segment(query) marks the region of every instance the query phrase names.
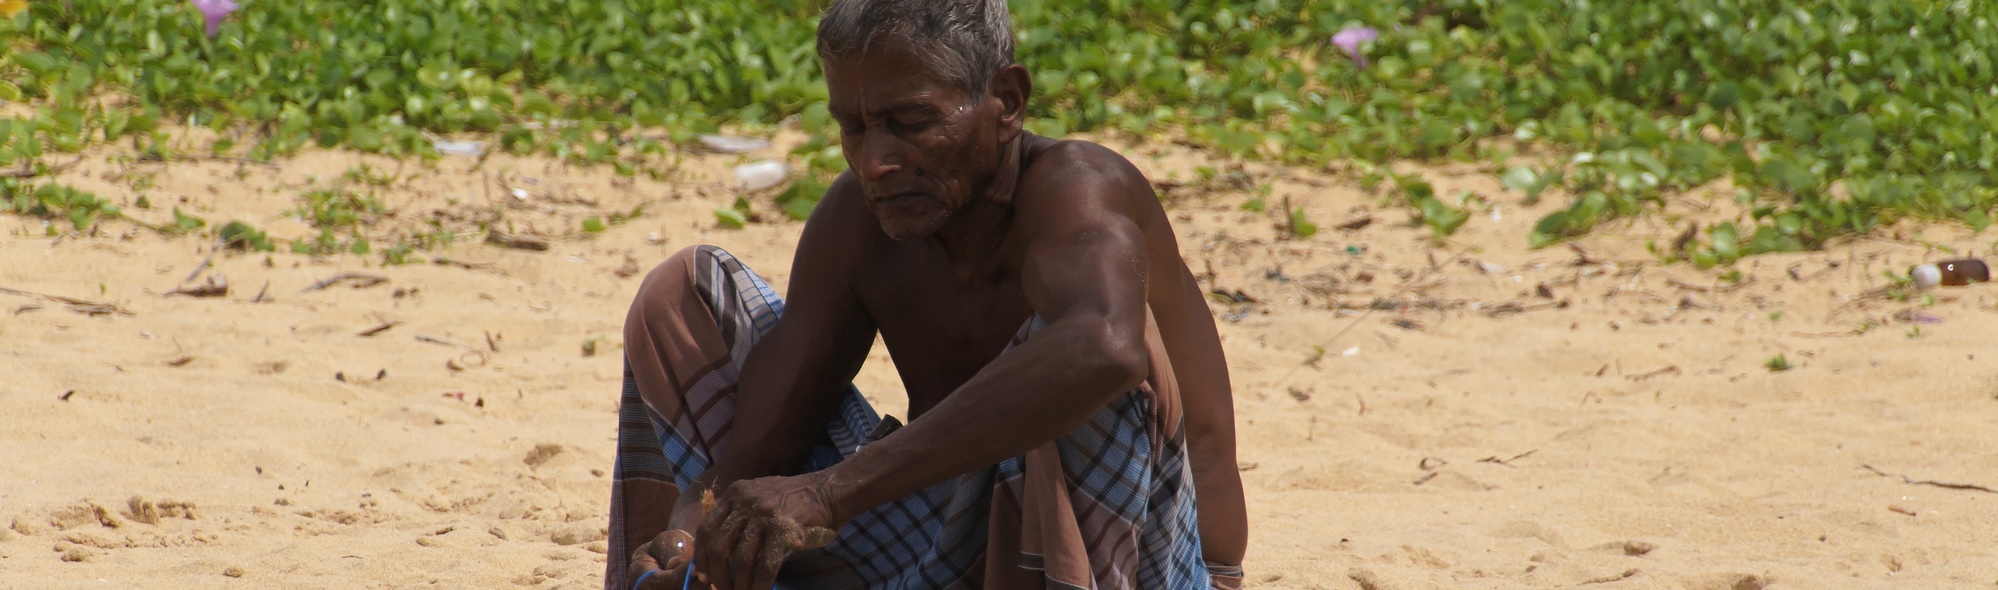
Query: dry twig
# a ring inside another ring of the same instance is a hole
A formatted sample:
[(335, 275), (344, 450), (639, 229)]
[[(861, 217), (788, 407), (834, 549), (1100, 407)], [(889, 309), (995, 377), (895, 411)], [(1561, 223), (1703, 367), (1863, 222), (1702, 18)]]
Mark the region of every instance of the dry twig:
[(111, 303), (96, 302), (85, 300), (2, 287), (0, 287), (0, 293), (64, 303), (72, 310), (89, 315), (102, 315), (115, 313), (129, 316), (134, 314), (130, 311)]
[(43, 171), (36, 171), (31, 164), (15, 170), (0, 172), (0, 178), (13, 178), (18, 179), (59, 174), (75, 166), (84, 160), (81, 156), (69, 163), (51, 167)]
[(1675, 365), (1671, 365), (1664, 368), (1641, 374), (1625, 376), (1626, 379), (1632, 381), (1643, 381), (1655, 377), (1662, 376), (1668, 374), (1678, 374), (1682, 371)]
[(370, 337), (386, 331), (401, 324), (401, 321), (388, 321), (355, 334), (360, 337)]
[(493, 271), (493, 264), (486, 262), (470, 262), (458, 260), (440, 256), (433, 258), (433, 264), (443, 266), (454, 266), (470, 270), (484, 270)]
[(1862, 464), (1858, 467), (1884, 477), (1898, 477), (1905, 483), (1911, 485), (1924, 485), (1948, 489), (1971, 491), (1977, 491), (1998, 494), (1998, 489), (1974, 484), (1944, 482), (1933, 480), (1917, 480), (1904, 475), (1887, 473), (1867, 464)]
[(191, 282), (200, 276), (209, 267), (217, 253), (222, 249), (222, 244), (218, 243), (215, 247), (211, 249), (210, 254), (201, 261), (195, 268), (183, 281), (183, 283)]
[(384, 283), (389, 281), (388, 277), (364, 273), (350, 272), (342, 272), (326, 279), (316, 282), (302, 290), (301, 293), (314, 291), (323, 289), (342, 282), (349, 282), (353, 288), (359, 289)]
[(1538, 449), (1535, 449), (1523, 452), (1504, 459), (1499, 459), (1496, 455), (1476, 460), (1479, 462), (1497, 464), (1512, 467), (1511, 462), (1531, 455), (1537, 452)]

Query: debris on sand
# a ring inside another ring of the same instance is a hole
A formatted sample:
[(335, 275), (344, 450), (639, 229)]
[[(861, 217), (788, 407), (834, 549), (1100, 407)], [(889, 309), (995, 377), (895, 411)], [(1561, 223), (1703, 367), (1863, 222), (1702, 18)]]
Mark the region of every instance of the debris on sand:
[(433, 147), (439, 154), (470, 157), (476, 157), (484, 153), (484, 142), (469, 140), (438, 140), (433, 142)]
[(130, 311), (111, 303), (96, 302), (85, 300), (8, 288), (0, 286), (0, 294), (7, 294), (63, 303), (73, 311), (93, 316), (115, 314), (130, 316), (134, 314)]
[(519, 234), (514, 234), (498, 231), (490, 231), (487, 237), (487, 242), (496, 245), (509, 248), (536, 251), (547, 251), (550, 247), (549, 241), (543, 237)]
[(768, 139), (753, 137), (721, 135), (715, 134), (702, 134), (698, 139), (702, 147), (709, 151), (718, 153), (737, 154), (766, 149), (772, 145)]
[(317, 282), (301, 290), (301, 293), (321, 290), (340, 283), (346, 283), (353, 288), (358, 289), (378, 285), (389, 281), (388, 277), (366, 273), (348, 272), (343, 272)]
[(204, 298), (225, 296), (229, 290), (229, 286), (225, 276), (218, 274), (211, 274), (203, 284), (192, 286), (183, 286), (164, 294), (163, 296), (181, 295), (191, 297)]
[(790, 173), (784, 163), (773, 160), (761, 160), (735, 167), (733, 170), (737, 180), (737, 187), (745, 192), (754, 192), (777, 186), (783, 183)]

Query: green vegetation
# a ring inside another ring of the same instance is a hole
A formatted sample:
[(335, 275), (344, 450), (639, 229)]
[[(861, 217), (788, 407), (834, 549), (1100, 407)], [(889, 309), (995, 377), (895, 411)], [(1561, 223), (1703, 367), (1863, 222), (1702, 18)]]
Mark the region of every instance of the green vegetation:
[(1408, 205), (1417, 212), (1419, 220), (1430, 229), (1435, 240), (1441, 242), (1458, 229), (1469, 219), (1469, 213), (1462, 208), (1454, 207), (1437, 198), (1432, 185), (1425, 180), (1417, 177), (1399, 175), (1389, 172), (1395, 183), (1406, 199)]
[[(12, 178), (0, 178), (0, 210), (50, 219), (66, 219), (79, 231), (86, 230), (101, 217), (117, 217), (120, 213), (119, 208), (94, 194), (65, 186), (50, 184), (32, 186)], [(53, 235), (57, 231), (52, 224), (48, 231)]]
[(185, 235), (205, 227), (207, 223), (204, 219), (184, 213), (176, 206), (173, 210), (174, 221), (172, 225), (160, 228), (163, 232), (172, 235)]
[(363, 194), (344, 189), (316, 189), (308, 191), (302, 196), (303, 206), (290, 212), (314, 227), (331, 230), (350, 228), (370, 222), (387, 210), (373, 194)]
[[(369, 241), (361, 235), (361, 228), (371, 224), (388, 211), (372, 193), (364, 194), (343, 188), (308, 190), (302, 196), (303, 206), (287, 213), (296, 216), (310, 225), (320, 229), (320, 233), (314, 240), (296, 239), (289, 245), (294, 253), (322, 255), (346, 252), (365, 254), (371, 250)], [(343, 242), (337, 234), (344, 231), (350, 235)]]
[(725, 228), (738, 229), (744, 226), (749, 220), (751, 214), (749, 202), (745, 199), (739, 198), (731, 204), (731, 206), (718, 208), (714, 210), (718, 225)]
[(460, 236), (457, 232), (444, 226), (442, 222), (436, 219), (429, 219), (430, 230), (410, 233), (398, 238), (390, 245), (382, 249), (383, 266), (417, 263), (423, 260), (413, 255), (419, 251), (431, 251), (448, 247)]
[(1302, 208), (1292, 208), (1290, 212), (1286, 227), (1287, 233), (1292, 237), (1299, 239), (1305, 239), (1317, 234), (1318, 226), (1308, 220)]
[[(1573, 0), (1095, 0), (1014, 0), (1019, 55), (1036, 76), (1033, 130), (1046, 134), (1110, 130), (1148, 137), (1171, 133), (1226, 154), (1315, 166), (1340, 158), (1379, 163), (1405, 158), (1481, 161), (1529, 201), (1556, 189), (1574, 201), (1535, 224), (1533, 246), (1579, 237), (1608, 220), (1662, 210), (1671, 196), (1728, 176), (1747, 214), (1663, 255), (1709, 266), (1764, 252), (1798, 250), (1904, 218), (1954, 220), (1981, 229), (1990, 223), (1998, 187), (1998, 14), (1974, 0), (1824, 0), (1604, 2)], [(214, 130), (213, 151), (265, 159), (311, 144), (435, 158), (426, 134), (493, 133), (503, 148), (640, 170), (639, 159), (668, 147), (637, 129), (663, 129), (675, 145), (725, 125), (763, 129), (795, 114), (813, 138), (799, 152), (807, 171), (779, 203), (793, 217), (808, 215), (820, 185), (843, 165), (828, 130), (812, 36), (822, 1), (612, 0), (570, 3), (427, 0), (252, 2), (227, 19), (212, 40), (188, 3), (166, 0), (36, 2), (0, 27), (0, 100), (27, 100), (34, 114), (0, 121), (0, 166), (126, 139), (147, 157), (171, 157), (160, 121), (186, 122)], [(1441, 239), (1462, 223), (1462, 207), (1405, 190), (1410, 205)], [(1328, 43), (1333, 33), (1352, 26), (1373, 26), (1380, 39), (1359, 47), (1367, 66)], [(1552, 164), (1512, 162), (1512, 139), (1558, 148)]]
[(248, 251), (269, 252), (275, 249), (265, 233), (242, 221), (232, 221), (217, 230), (217, 236), (223, 243), (227, 247), (238, 250)]

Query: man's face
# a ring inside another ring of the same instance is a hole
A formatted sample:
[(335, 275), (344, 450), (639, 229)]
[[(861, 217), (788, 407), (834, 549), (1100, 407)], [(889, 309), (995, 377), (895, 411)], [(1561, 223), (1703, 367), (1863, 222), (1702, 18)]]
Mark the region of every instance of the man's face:
[(895, 240), (933, 236), (956, 213), (971, 205), (990, 184), (999, 165), (998, 101), (989, 95), (969, 97), (959, 85), (935, 75), (901, 35), (885, 35), (874, 40), (864, 53), (825, 63), (831, 114), (839, 125), (845, 158), (859, 179), (868, 205), (886, 233)]

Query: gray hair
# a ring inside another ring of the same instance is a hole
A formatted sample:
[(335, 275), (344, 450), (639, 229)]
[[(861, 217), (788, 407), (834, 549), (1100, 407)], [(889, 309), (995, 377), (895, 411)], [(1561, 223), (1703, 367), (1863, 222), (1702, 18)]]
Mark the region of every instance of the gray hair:
[(830, 61), (865, 52), (868, 45), (880, 36), (888, 34), (900, 35), (913, 45), (932, 71), (945, 79), (956, 83), (971, 96), (982, 95), (995, 72), (1014, 63), (1014, 43), (1006, 0), (834, 0), (824, 14), (817, 30), (817, 51), (822, 60)]

